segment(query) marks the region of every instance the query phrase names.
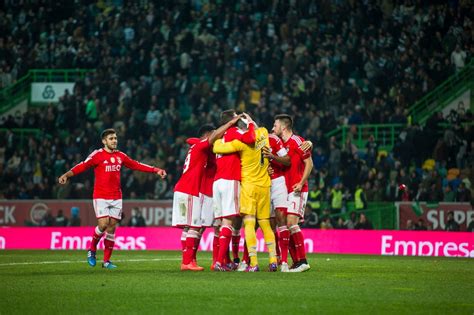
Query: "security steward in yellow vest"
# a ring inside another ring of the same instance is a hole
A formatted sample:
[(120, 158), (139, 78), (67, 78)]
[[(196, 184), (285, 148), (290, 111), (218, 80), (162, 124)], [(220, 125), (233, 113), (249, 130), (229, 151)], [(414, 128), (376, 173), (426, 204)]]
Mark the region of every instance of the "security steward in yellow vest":
[(367, 208), (367, 203), (365, 195), (363, 188), (359, 185), (358, 185), (356, 190), (354, 196), (355, 207), (356, 211), (362, 210)]
[(308, 200), (307, 204), (311, 207), (312, 211), (317, 213), (319, 216), (321, 213), (321, 205), (322, 197), (323, 195), (321, 189), (318, 187), (316, 187), (308, 193)]
[(335, 184), (333, 189), (332, 189), (330, 193), (330, 197), (331, 213), (341, 213), (342, 209), (343, 196), (342, 187), (342, 183), (337, 183), (339, 184)]

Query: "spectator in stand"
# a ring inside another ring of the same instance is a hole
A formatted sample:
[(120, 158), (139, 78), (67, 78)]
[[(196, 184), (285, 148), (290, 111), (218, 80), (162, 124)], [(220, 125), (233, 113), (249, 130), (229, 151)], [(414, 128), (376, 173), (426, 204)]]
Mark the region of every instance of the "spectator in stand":
[(313, 211), (311, 207), (307, 204), (305, 207), (304, 217), (304, 221), (302, 225), (302, 227), (307, 228), (317, 228), (318, 224), (319, 226), (319, 221), (317, 213)]
[(145, 227), (146, 225), (145, 220), (142, 214), (142, 213), (138, 207), (133, 207), (131, 211), (131, 217), (128, 223), (128, 226), (131, 227)]
[(445, 226), (445, 230), (448, 231), (453, 231), (455, 232), (460, 231), (460, 227), (458, 223), (455, 221), (454, 217), (454, 213), (453, 211), (449, 211), (447, 215)]
[(349, 218), (344, 222), (344, 226), (348, 229), (355, 229), (355, 228), (357, 224), (357, 216), (356, 212), (352, 211), (350, 214)]
[(51, 227), (55, 225), (55, 219), (53, 215), (52, 214), (52, 210), (48, 208), (40, 223), (40, 226), (45, 227)]
[(428, 227), (426, 225), (424, 220), (420, 218), (417, 223), (415, 229), (415, 230), (424, 231), (428, 230)]
[(373, 226), (369, 219), (368, 219), (364, 213), (360, 213), (359, 215), (359, 219), (355, 227), (356, 230), (372, 230), (373, 228)]
[(68, 226), (68, 218), (64, 216), (63, 211), (62, 209), (59, 209), (58, 212), (57, 216), (56, 216), (54, 225), (57, 226), (61, 227), (65, 227)]
[(461, 70), (464, 68), (467, 55), (465, 51), (461, 50), (461, 48), (459, 44), (455, 46), (457, 47), (456, 48), (451, 54), (451, 62), (454, 67), (455, 71), (457, 72)]
[(71, 217), (69, 221), (69, 225), (68, 226), (76, 227), (81, 226), (81, 220), (79, 214), (79, 208), (77, 207), (71, 207)]

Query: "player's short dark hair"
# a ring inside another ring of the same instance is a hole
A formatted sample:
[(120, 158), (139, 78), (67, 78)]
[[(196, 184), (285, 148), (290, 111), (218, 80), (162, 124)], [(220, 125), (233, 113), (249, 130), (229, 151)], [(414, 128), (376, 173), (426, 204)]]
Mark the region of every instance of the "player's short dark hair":
[(214, 125), (210, 124), (206, 124), (202, 126), (201, 126), (198, 131), (198, 136), (201, 137), (205, 135), (206, 133), (211, 132), (216, 129)]
[(114, 129), (110, 128), (109, 129), (105, 129), (101, 134), (101, 138), (102, 140), (106, 138), (107, 136), (112, 134), (116, 134), (116, 131)]
[(225, 124), (233, 119), (236, 113), (235, 109), (229, 109), (224, 111), (223, 111), (220, 116), (220, 123), (221, 125)]
[(274, 119), (277, 120), (279, 120), (287, 129), (292, 130), (293, 128), (293, 119), (290, 115), (286, 114), (277, 114)]

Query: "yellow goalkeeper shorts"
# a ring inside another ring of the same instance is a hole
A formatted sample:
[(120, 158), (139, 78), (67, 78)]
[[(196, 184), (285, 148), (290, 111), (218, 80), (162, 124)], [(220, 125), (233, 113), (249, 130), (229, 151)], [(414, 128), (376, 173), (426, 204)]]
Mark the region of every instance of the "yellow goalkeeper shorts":
[(252, 184), (246, 183), (242, 183), (241, 187), (240, 200), (240, 213), (246, 215), (251, 215), (255, 216), (259, 219), (266, 219), (270, 218), (270, 187), (266, 187), (258, 186)]

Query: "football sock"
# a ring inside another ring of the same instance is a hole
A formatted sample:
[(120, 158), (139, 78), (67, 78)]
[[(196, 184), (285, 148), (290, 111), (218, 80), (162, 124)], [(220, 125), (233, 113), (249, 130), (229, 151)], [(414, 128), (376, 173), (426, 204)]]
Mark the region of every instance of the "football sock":
[(239, 248), (241, 235), (240, 237), (240, 230), (235, 230), (235, 228), (232, 234), (232, 252), (234, 260), (239, 258)]
[(193, 251), (192, 260), (195, 261), (197, 260), (196, 257), (200, 242), (202, 235), (203, 234), (198, 232), (198, 238), (195, 239), (195, 245), (194, 243)]
[(113, 250), (115, 242), (115, 236), (114, 234), (106, 233), (104, 243), (104, 262), (110, 261), (110, 260)]
[(226, 256), (228, 256), (228, 251), (231, 240), (233, 228), (229, 225), (223, 225), (221, 228), (219, 235), (219, 253), (217, 262), (222, 263), (220, 264), (225, 263), (226, 259)]
[(290, 235), (289, 248), (289, 252), (293, 262), (294, 263), (298, 262), (297, 252), (295, 247), (294, 236)]
[(183, 264), (187, 265), (188, 264), (192, 262), (194, 250), (196, 242), (196, 239), (198, 239), (199, 232), (194, 230), (189, 230), (187, 234), (186, 241), (186, 248), (184, 252), (183, 253)]
[(279, 233), (279, 241), (281, 257), (281, 261), (287, 263), (288, 261), (288, 251), (290, 235), (290, 231), (288, 230), (287, 226), (281, 226), (283, 227), (278, 227)]
[(181, 242), (182, 250), (183, 252), (186, 248), (186, 243), (187, 231), (183, 229), (182, 233), (181, 234)]
[(213, 263), (215, 263), (217, 261), (219, 252), (219, 235), (216, 235), (215, 233), (213, 240)]
[(277, 259), (281, 259), (281, 255), (279, 243), (279, 236), (277, 231), (275, 230), (272, 232), (274, 233), (275, 243), (275, 247)]
[(97, 245), (104, 234), (104, 231), (101, 231), (99, 228), (99, 226), (96, 226), (94, 232), (90, 246), (90, 250), (92, 251), (96, 251), (97, 249)]
[(257, 252), (257, 241), (255, 229), (256, 222), (254, 217), (249, 218), (245, 217), (243, 220), (245, 231), (245, 238), (247, 245), (248, 250), (250, 259), (250, 266), (254, 266), (258, 265)]
[(299, 226), (298, 225), (294, 225), (290, 227), (291, 237), (293, 239), (295, 246), (297, 261), (299, 261), (303, 259), (306, 259), (306, 255), (304, 245), (304, 237)]
[(277, 263), (275, 244), (275, 236), (270, 224), (269, 219), (260, 219), (259, 218), (258, 223), (264, 235), (265, 244), (266, 244), (268, 250), (269, 256), (269, 263)]
[(249, 254), (247, 246), (247, 244), (248, 243), (244, 242), (244, 251), (242, 261), (244, 261), (248, 264), (250, 262), (249, 258)]

